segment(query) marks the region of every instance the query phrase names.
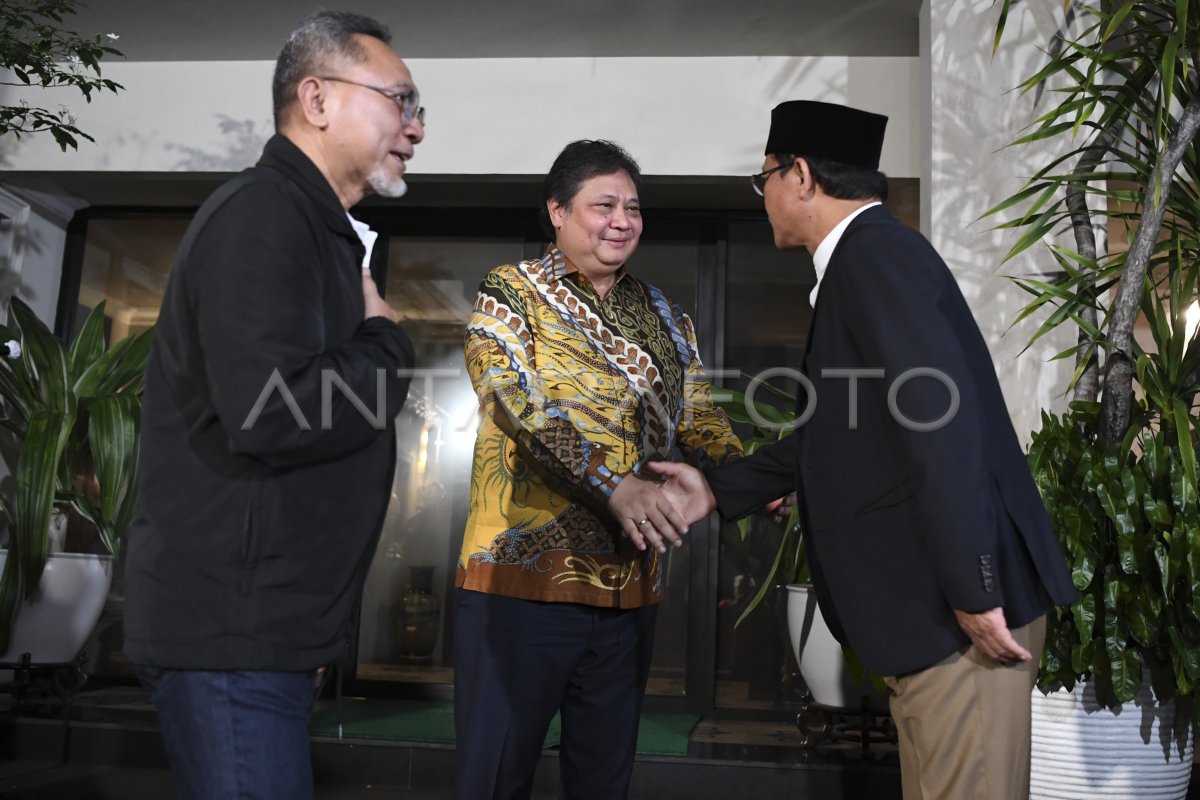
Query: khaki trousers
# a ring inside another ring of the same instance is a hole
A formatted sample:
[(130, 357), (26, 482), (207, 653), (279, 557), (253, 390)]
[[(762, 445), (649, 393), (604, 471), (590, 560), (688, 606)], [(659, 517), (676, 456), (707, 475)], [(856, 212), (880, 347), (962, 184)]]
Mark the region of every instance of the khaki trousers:
[(885, 680), (894, 692), (889, 705), (898, 731), (904, 800), (1025, 800), (1029, 797), (1031, 720), (1030, 699), (1045, 641), (1045, 616), (1011, 632), (1016, 640), (1034, 656), (1031, 661), (1011, 666), (999, 664), (971, 647), (917, 673)]

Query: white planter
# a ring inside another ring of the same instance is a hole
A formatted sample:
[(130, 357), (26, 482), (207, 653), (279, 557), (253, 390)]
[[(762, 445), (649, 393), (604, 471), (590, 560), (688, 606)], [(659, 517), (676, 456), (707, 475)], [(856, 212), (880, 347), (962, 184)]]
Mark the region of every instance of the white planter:
[[(2, 662), (18, 662), (24, 653), (29, 653), (33, 663), (60, 663), (72, 661), (79, 653), (101, 614), (113, 575), (114, 561), (113, 556), (60, 553), (49, 556), (35, 600), (21, 605), (9, 649), (0, 658)], [(8, 551), (0, 548), (0, 570), (5, 563)]]
[(1031, 800), (1093, 800), (1104, 798), (1147, 800), (1185, 800), (1193, 763), (1193, 736), (1186, 713), (1177, 715), (1174, 700), (1161, 705), (1154, 700), (1147, 675), (1137, 696), (1114, 713), (1099, 705), (1092, 685), (1077, 684), (1073, 692), (1059, 691), (1044, 696), (1036, 687), (1032, 694)]
[(855, 679), (850, 673), (840, 644), (834, 637), (825, 622), (809, 585), (796, 584), (788, 586), (788, 624), (791, 643), (805, 683), (817, 704), (844, 709), (861, 709), (865, 697), (868, 707), (881, 711), (887, 709), (887, 694), (878, 690), (868, 681)]

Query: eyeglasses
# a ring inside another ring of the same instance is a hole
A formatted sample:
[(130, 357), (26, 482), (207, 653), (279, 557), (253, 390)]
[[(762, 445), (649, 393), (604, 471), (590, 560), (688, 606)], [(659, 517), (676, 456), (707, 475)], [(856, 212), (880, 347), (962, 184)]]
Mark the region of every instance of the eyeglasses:
[(404, 125), (410, 124), (414, 118), (424, 126), (425, 121), (426, 109), (419, 105), (420, 99), (419, 92), (415, 88), (397, 92), (339, 77), (320, 76), (320, 80), (339, 82), (353, 85), (372, 90), (390, 99), (400, 107), (402, 115), (402, 121)]
[(756, 193), (760, 196), (764, 196), (765, 185), (771, 174), (789, 169), (795, 162), (793, 158), (772, 168), (750, 176), (751, 183)]

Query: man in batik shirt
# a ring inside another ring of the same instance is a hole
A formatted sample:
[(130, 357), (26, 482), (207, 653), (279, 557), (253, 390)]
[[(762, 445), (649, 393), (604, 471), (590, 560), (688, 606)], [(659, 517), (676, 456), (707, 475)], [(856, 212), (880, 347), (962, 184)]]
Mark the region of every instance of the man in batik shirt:
[[(466, 361), (483, 416), (474, 452), (471, 507), (457, 572), (456, 693), (459, 798), (527, 797), (549, 720), (562, 712), (561, 775), (567, 797), (624, 797), (635, 752), (637, 722), (651, 658), (656, 606), (663, 599), (666, 545), (676, 542), (683, 523), (652, 482), (636, 475), (646, 462), (680, 453), (693, 462), (714, 463), (742, 455), (725, 414), (713, 406), (690, 319), (658, 289), (634, 277), (624, 267), (641, 234), (637, 164), (611, 142), (568, 144), (546, 177), (546, 218), (555, 242), (542, 259), (497, 267), (484, 279), (467, 332)], [(643, 534), (650, 546), (640, 549), (622, 532)]]

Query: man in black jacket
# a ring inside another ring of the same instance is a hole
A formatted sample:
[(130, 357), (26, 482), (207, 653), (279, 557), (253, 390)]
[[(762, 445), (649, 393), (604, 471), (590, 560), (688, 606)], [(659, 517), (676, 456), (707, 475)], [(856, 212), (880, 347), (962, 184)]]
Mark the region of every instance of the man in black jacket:
[(257, 164), (218, 190), (198, 211), (181, 244), (164, 299), (146, 377), (140, 461), (140, 506), (127, 536), (125, 654), (152, 692), (179, 793), (183, 798), (304, 798), (313, 796), (307, 729), (316, 669), (346, 653), (350, 619), (379, 536), (391, 486), (395, 456), (392, 423), (407, 394), (413, 347), (366, 270), (375, 235), (347, 211), (367, 194), (402, 195), (407, 161), (424, 135), (423, 111), (409, 70), (388, 44), (389, 33), (373, 19), (324, 11), (306, 20), (291, 36), (277, 60), (273, 88), (276, 129)]
[(1075, 592), (1011, 424), (986, 344), (950, 271), (925, 238), (897, 221), (881, 204), (887, 193), (887, 180), (878, 170), (886, 117), (841, 106), (797, 100), (775, 108), (762, 172), (755, 176), (779, 248), (805, 248), (812, 254), (818, 281), (810, 297), (814, 310), (801, 371), (809, 390), (803, 404), (804, 424), (795, 434), (736, 463), (706, 470), (709, 492), (699, 474), (679, 464), (650, 465), (677, 478), (662, 489), (685, 507), (689, 522), (717, 507), (724, 518), (737, 518), (794, 489), (804, 517), (806, 549), (821, 610), (834, 633), (892, 687), (891, 711), (899, 732), (904, 800), (1009, 800), (1028, 796), (1031, 692), (1044, 642), (1044, 615), (1052, 604), (1068, 604)]

